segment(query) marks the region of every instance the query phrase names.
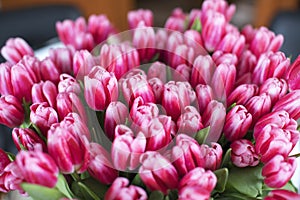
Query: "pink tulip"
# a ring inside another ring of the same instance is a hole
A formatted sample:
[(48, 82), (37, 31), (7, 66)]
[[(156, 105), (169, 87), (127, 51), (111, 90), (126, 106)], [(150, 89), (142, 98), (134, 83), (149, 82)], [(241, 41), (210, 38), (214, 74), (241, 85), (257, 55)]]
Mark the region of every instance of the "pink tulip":
[(177, 188), (178, 184), (178, 175), (176, 170), (169, 160), (168, 160), (159, 153), (158, 152), (148, 151), (142, 155), (140, 161), (142, 165), (139, 170), (139, 173), (141, 178), (143, 182), (149, 189), (153, 191), (155, 190), (159, 190), (165, 194), (167, 194), (168, 190)]
[(6, 152), (2, 149), (0, 149), (0, 174), (2, 174), (6, 166), (11, 162)]
[(216, 97), (216, 99), (222, 102), (226, 101), (226, 99), (232, 91), (233, 90), (236, 76), (236, 69), (234, 65), (224, 64), (220, 64), (216, 69), (213, 75), (212, 80), (212, 89)]
[(212, 10), (208, 10), (202, 18), (201, 16), (202, 30), (202, 37), (204, 44), (204, 45), (208, 52), (213, 52), (225, 34), (226, 20), (225, 16), (221, 13), (215, 12)]
[(82, 173), (87, 170), (90, 158), (89, 144), (86, 136), (80, 133), (73, 132), (69, 129), (67, 129), (64, 125), (58, 124), (53, 124), (48, 132), (47, 141), (48, 151), (55, 161), (59, 168), (62, 173), (66, 174), (70, 174), (74, 172)]
[(30, 106), (30, 118), (31, 122), (35, 124), (40, 130), (44, 136), (47, 136), (47, 132), (52, 124), (58, 122), (58, 115), (54, 108), (48, 106), (46, 102), (42, 102), (44, 103), (35, 103)]
[(4, 45), (1, 49), (1, 53), (4, 58), (9, 62), (13, 64), (15, 64), (19, 62), (23, 57), (23, 56), (28, 55), (33, 56), (34, 54), (33, 50), (25, 40), (21, 38), (17, 37), (15, 38), (11, 38), (7, 40), (5, 46)]
[(186, 17), (184, 14), (184, 17), (188, 19), (188, 29), (190, 29), (185, 31), (187, 31), (191, 30), (191, 29), (197, 19), (198, 20), (200, 21), (201, 19), (202, 13), (201, 9), (196, 8), (192, 8)]
[(289, 113), (290, 117), (296, 120), (300, 117), (299, 107), (300, 101), (300, 90), (295, 90), (285, 95), (280, 99), (276, 102), (272, 110), (273, 111), (285, 110), (286, 111)]
[(87, 50), (82, 50), (75, 52), (75, 53), (73, 57), (73, 68), (74, 78), (75, 76), (77, 80), (78, 79), (82, 80), (85, 75), (88, 75), (91, 70), (96, 64), (95, 60), (92, 54)]
[(221, 135), (222, 130), (225, 122), (226, 112), (225, 108), (223, 104), (215, 100), (211, 100), (213, 101), (210, 101), (202, 115), (202, 119), (204, 127), (206, 127), (210, 126), (209, 134), (208, 135), (206, 139), (206, 143), (217, 142)]
[(72, 92), (78, 95), (81, 93), (81, 89), (79, 83), (73, 76), (66, 74), (62, 74), (58, 77), (60, 77), (60, 80), (57, 87), (58, 89), (58, 93), (62, 93), (66, 92), (67, 93)]
[(115, 130), (116, 126), (120, 124), (124, 124), (129, 115), (128, 109), (126, 106), (126, 105), (119, 101), (114, 101), (116, 102), (111, 102), (108, 106), (105, 113), (104, 126), (105, 133), (109, 138), (109, 139), (113, 140), (115, 136)]
[(35, 149), (36, 145), (36, 144), (40, 144), (42, 146), (42, 150), (45, 151), (47, 150), (46, 144), (39, 136), (36, 132), (31, 129), (27, 128), (14, 128), (12, 132), (12, 137), (15, 145), (18, 150), (20, 151), (21, 149), (26, 150), (32, 151)]
[(191, 106), (186, 106), (184, 109), (183, 113), (180, 116), (177, 121), (178, 132), (186, 134), (192, 137), (201, 129), (203, 128), (202, 120), (200, 115), (198, 111), (195, 107)]
[(143, 75), (139, 73), (140, 74), (135, 74), (131, 76), (128, 75), (120, 80), (120, 83), (122, 90), (123, 95), (126, 102), (129, 106), (130, 107), (132, 106), (133, 102), (136, 98), (140, 96), (143, 100), (146, 103), (150, 102), (154, 103), (155, 101), (155, 97), (151, 87), (148, 82), (146, 78), (146, 75)]
[(259, 119), (259, 118), (266, 114), (268, 114), (271, 110), (271, 97), (265, 93), (264, 93), (258, 96), (254, 96), (249, 99), (245, 105), (245, 106), (250, 114), (251, 112), (252, 118), (252, 127)]
[(95, 45), (97, 45), (101, 43), (106, 40), (109, 36), (115, 32), (115, 29), (112, 24), (109, 20), (106, 15), (101, 14), (99, 15), (90, 15), (88, 18), (87, 31), (92, 35)]
[(181, 45), (176, 46), (174, 50), (171, 53), (172, 56), (169, 59), (169, 64), (172, 68), (176, 69), (178, 65), (185, 64), (191, 67), (194, 62), (196, 56), (195, 51), (192, 47), (190, 47), (185, 44), (181, 44)]
[(227, 64), (237, 66), (238, 62), (238, 58), (235, 54), (231, 53), (228, 53), (218, 50), (216, 51), (212, 54), (212, 58), (216, 66), (223, 64)]
[(115, 101), (117, 100), (118, 96), (118, 85), (117, 80), (113, 73), (109, 73), (103, 68), (99, 66), (95, 66), (90, 72), (88, 76), (85, 76), (84, 81), (85, 88), (84, 89), (84, 93), (85, 99), (90, 107), (95, 110), (103, 110), (108, 106), (110, 102)]
[(223, 130), (225, 136), (227, 140), (232, 141), (243, 138), (247, 133), (252, 123), (252, 116), (243, 105), (236, 105), (227, 113)]
[(265, 177), (264, 182), (267, 186), (274, 188), (280, 188), (284, 186), (290, 180), (296, 169), (297, 161), (296, 163), (296, 158), (292, 157), (288, 158), (285, 159), (282, 155), (275, 155), (271, 160), (264, 165), (262, 171), (262, 175)]
[(153, 25), (153, 14), (151, 10), (147, 9), (139, 9), (137, 10), (133, 10), (128, 12), (127, 17), (128, 22), (129, 26), (129, 29), (133, 29), (137, 28), (139, 23), (142, 21), (144, 22), (145, 26), (150, 27), (154, 26)]
[(189, 92), (187, 88), (180, 82), (169, 81), (169, 82), (164, 85), (164, 90), (162, 100), (162, 105), (166, 111), (169, 116), (171, 116), (174, 121), (177, 121), (178, 118), (181, 114), (186, 106), (190, 105), (191, 101), (189, 97)]
[(16, 159), (15, 161), (19, 169), (21, 174), (24, 178), (25, 182), (35, 184), (52, 188), (55, 186), (58, 180), (59, 169), (55, 162), (51, 156), (45, 153), (36, 150), (34, 151), (21, 151), (17, 154)]
[(272, 103), (273, 105), (280, 99), (288, 92), (288, 86), (287, 82), (283, 79), (273, 78), (268, 78), (260, 87), (260, 94), (264, 93), (268, 94), (271, 98)]
[(24, 110), (20, 101), (15, 97), (11, 95), (4, 95), (0, 97), (0, 111), (1, 109), (0, 116), (0, 123), (5, 125), (11, 128), (21, 125), (25, 117)]
[(292, 90), (300, 89), (299, 82), (300, 81), (299, 77), (300, 69), (299, 70), (300, 65), (299, 64), (300, 60), (300, 56), (298, 56), (294, 62), (292, 64), (288, 70), (286, 76), (286, 80), (288, 81), (289, 89)]
[(191, 84), (194, 88), (195, 87), (199, 84), (201, 84), (206, 85), (211, 83), (211, 81), (215, 68), (212, 58), (208, 55), (202, 56), (204, 55), (199, 55), (199, 56), (195, 58), (192, 69), (191, 76)]
[(253, 144), (248, 140), (244, 139), (240, 139), (242, 140), (235, 140), (232, 144), (231, 142), (230, 148), (232, 149), (231, 156), (231, 160), (234, 165), (238, 167), (242, 167), (255, 166), (259, 164), (259, 157), (257, 153), (255, 152), (255, 148)]
[(212, 142), (210, 148), (208, 145), (204, 144), (200, 145), (200, 150), (201, 154), (200, 155), (204, 160), (204, 164), (203, 168), (214, 171), (218, 169), (220, 167), (222, 160), (222, 155), (223, 151), (221, 145), (217, 143)]
[(202, 12), (208, 12), (206, 11), (211, 10), (222, 13), (226, 18), (227, 21), (229, 22), (233, 16), (235, 12), (236, 8), (236, 6), (234, 4), (228, 5), (227, 1), (223, 0), (207, 0), (203, 2), (202, 7)]
[(244, 50), (245, 44), (245, 37), (237, 32), (230, 32), (225, 35), (216, 48), (216, 50), (220, 50), (226, 53), (232, 53), (236, 55), (238, 57), (240, 57)]
[(252, 97), (257, 95), (259, 91), (259, 89), (257, 85), (253, 84), (244, 84), (240, 85), (233, 90), (227, 98), (227, 106), (231, 106), (234, 103), (243, 105), (247, 105), (246, 104)]
[(143, 21), (140, 21), (136, 29), (133, 30), (133, 36), (132, 41), (133, 45), (137, 50), (138, 51), (141, 62), (149, 62), (154, 56), (156, 52), (155, 47), (155, 42), (156, 44), (155, 37), (155, 33), (153, 27), (147, 27)]
[(148, 82), (154, 94), (155, 98), (155, 102), (158, 104), (160, 104), (162, 100), (162, 97), (164, 89), (164, 83), (158, 78), (152, 78), (148, 80)]
[(176, 168), (179, 175), (179, 176), (183, 177), (185, 175), (190, 171), (197, 167), (202, 167), (204, 166), (204, 162), (205, 160), (200, 156), (198, 155), (201, 155), (200, 147), (196, 140), (184, 134), (180, 134), (176, 136), (176, 146), (173, 147), (171, 151), (171, 159), (173, 162), (174, 167)]
[(56, 65), (53, 60), (52, 61), (50, 57), (46, 57), (46, 58), (42, 60), (40, 65), (41, 71), (43, 71), (42, 75), (42, 79), (46, 81), (47, 80), (48, 80), (56, 84), (57, 83), (59, 82), (59, 78), (61, 73), (61, 69), (57, 66)]
[(67, 93), (65, 92), (63, 93), (59, 93), (56, 98), (56, 105), (57, 111), (59, 118), (59, 120), (63, 120), (68, 114), (74, 112), (79, 114), (82, 119), (87, 120), (86, 115), (85, 109), (83, 104), (80, 99), (79, 96), (72, 92)]
[(201, 186), (193, 185), (194, 186), (190, 186), (181, 188), (178, 195), (179, 195), (178, 200), (187, 200), (185, 199), (194, 200), (200, 200), (198, 199), (205, 200), (209, 200), (210, 198), (210, 193), (207, 191), (202, 189)]
[(7, 62), (5, 63), (0, 63), (0, 94), (3, 95), (14, 95), (14, 93), (11, 80), (11, 70), (12, 64), (11, 64)]
[(46, 102), (48, 106), (55, 108), (56, 108), (56, 104), (57, 90), (56, 86), (53, 82), (49, 81), (44, 81), (46, 82), (42, 82), (34, 84), (32, 87), (31, 93), (32, 97), (32, 103), (39, 103)]
[(127, 199), (134, 200), (146, 200), (147, 198), (147, 193), (141, 188), (137, 186), (133, 185), (129, 185), (129, 180), (123, 177), (118, 177), (112, 184), (105, 194), (104, 200), (129, 200)]
[(253, 53), (249, 50), (244, 50), (242, 54), (240, 60), (239, 58), (239, 62), (237, 66), (237, 77), (240, 77), (245, 74), (250, 72), (251, 73), (252, 73), (257, 63), (257, 59)]
[(108, 152), (100, 145), (97, 143), (90, 143), (90, 161), (88, 165), (88, 169), (87, 169), (90, 175), (99, 181), (104, 184), (111, 184), (118, 176), (118, 172), (113, 167), (110, 160)]
[(285, 57), (285, 53), (281, 52), (272, 53), (274, 52), (268, 52), (266, 53), (261, 55), (258, 60), (257, 64), (254, 69), (252, 77), (252, 79), (255, 84), (259, 84), (259, 85), (263, 83), (269, 78), (274, 77), (279, 78), (283, 78), (285, 75), (287, 71), (290, 64), (290, 59)]
[(41, 62), (36, 57), (28, 55), (25, 55), (18, 63), (24, 66), (30, 77), (33, 81), (33, 82), (37, 83), (41, 81), (42, 79), (42, 73), (43, 73), (40, 68), (40, 66)]
[(67, 45), (69, 46), (52, 49), (49, 50), (49, 56), (52, 61), (53, 61), (54, 65), (58, 68), (60, 73), (66, 73), (71, 74), (73, 70), (72, 71), (73, 61), (73, 57), (75, 53), (75, 51), (74, 47)]
[[(194, 186), (201, 190), (207, 191), (210, 194), (215, 187), (217, 183), (217, 178), (215, 174), (211, 171), (209, 170), (205, 171), (205, 169), (200, 167), (196, 167), (198, 168), (193, 169), (182, 178), (179, 183), (179, 196), (181, 196), (180, 194), (182, 189), (184, 189), (184, 190), (190, 187), (192, 188)], [(195, 194), (189, 194), (192, 196)]]
[(190, 80), (191, 72), (192, 72), (192, 68), (190, 67), (186, 64), (181, 64), (179, 65), (175, 68), (175, 70), (173, 76), (173, 80), (176, 81), (188, 81)]
[(184, 19), (180, 17), (179, 17), (172, 16), (168, 17), (165, 23), (164, 28), (169, 30), (181, 32), (184, 32), (185, 19)]
[(268, 194), (269, 195), (265, 197), (264, 200), (271, 200), (286, 199), (290, 199), (299, 200), (300, 198), (300, 194), (298, 194), (294, 192), (288, 190), (280, 189), (273, 189), (275, 190), (271, 190)]
[(152, 78), (156, 78), (160, 79), (164, 84), (166, 82), (167, 76), (166, 76), (167, 67), (164, 63), (157, 61), (153, 63), (152, 63), (149, 68), (147, 74), (147, 78), (148, 80)]
[[(169, 65), (171, 62), (172, 58), (173, 58), (176, 47), (184, 44), (184, 38), (182, 34), (176, 31), (169, 31), (170, 33), (167, 32), (166, 34), (168, 34), (165, 39), (165, 44), (161, 50), (163, 50), (164, 59)], [(162, 42), (164, 41), (159, 41)]]
[(210, 86), (205, 84), (198, 84), (196, 87), (196, 94), (198, 102), (198, 107), (200, 115), (201, 114), (203, 114), (206, 108), (210, 101), (214, 99), (214, 95), (212, 90)]
[(24, 178), (21, 172), (20, 171), (19, 166), (17, 166), (16, 162), (9, 162), (5, 167), (0, 173), (0, 191), (6, 193), (10, 191), (17, 190), (21, 193), (19, 194), (24, 194), (25, 192), (21, 187), (20, 185), (23, 181), (24, 183)]
[(261, 130), (259, 135), (255, 135), (254, 138), (256, 142), (255, 145), (256, 152), (260, 155), (261, 155), (261, 161), (264, 163), (268, 162), (271, 159), (276, 155), (281, 155), (286, 158), (292, 150), (293, 145), (291, 141), (291, 137), (288, 132), (280, 128), (273, 126), (270, 124), (268, 125), (267, 125)]
[(112, 145), (112, 158), (114, 166), (117, 170), (121, 170), (123, 171), (127, 169), (132, 170), (136, 169), (139, 166), (140, 162), (139, 160), (141, 155), (145, 152), (146, 148), (146, 139), (143, 133), (141, 132), (137, 133), (136, 137), (134, 137), (132, 130), (124, 125), (118, 125), (115, 130), (115, 138)]
[[(187, 46), (192, 47), (196, 55), (205, 55), (207, 53), (204, 49), (203, 47), (203, 43), (201, 35), (198, 31), (194, 30), (187, 30), (183, 33), (184, 35), (184, 42)], [(193, 11), (194, 10), (190, 11), (193, 12)]]

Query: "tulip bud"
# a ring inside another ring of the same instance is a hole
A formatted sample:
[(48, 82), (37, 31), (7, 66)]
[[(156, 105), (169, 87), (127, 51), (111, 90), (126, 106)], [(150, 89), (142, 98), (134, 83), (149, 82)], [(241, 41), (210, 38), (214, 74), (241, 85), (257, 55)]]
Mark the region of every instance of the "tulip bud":
[(211, 100), (213, 101), (210, 101), (202, 115), (202, 119), (204, 127), (206, 127), (210, 126), (209, 134), (208, 135), (206, 139), (206, 143), (215, 142), (217, 142), (221, 135), (221, 134), (224, 124), (226, 116), (226, 112), (225, 108), (223, 104), (215, 100)]
[(93, 56), (92, 55), (88, 50), (82, 50), (75, 52), (75, 53), (73, 57), (73, 68), (74, 78), (75, 76), (77, 80), (78, 79), (82, 80), (85, 75), (88, 75), (91, 70), (96, 64), (96, 63)]
[(109, 154), (108, 153), (102, 146), (97, 143), (90, 143), (90, 161), (88, 165), (88, 169), (87, 169), (90, 175), (104, 184), (111, 184), (118, 176), (118, 172), (113, 167), (109, 158)]
[(137, 10), (129, 11), (127, 15), (128, 25), (129, 23), (129, 29), (134, 29), (138, 27), (139, 22), (143, 21), (145, 25), (145, 26), (150, 27), (154, 26), (153, 25), (153, 14), (151, 10), (147, 9), (139, 9)]
[(33, 81), (33, 82), (37, 83), (41, 81), (42, 79), (41, 75), (42, 73), (40, 67), (40, 63), (41, 63), (37, 58), (33, 56), (25, 55), (19, 62), (19, 64), (23, 65), (28, 73), (30, 77)]
[(26, 150), (32, 151), (35, 149), (36, 145), (36, 144), (40, 144), (42, 146), (42, 150), (45, 151), (47, 150), (47, 147), (44, 141), (40, 138), (36, 132), (31, 129), (27, 128), (14, 128), (12, 131), (12, 137), (15, 145), (18, 150), (20, 151), (21, 149)]
[[(198, 19), (200, 22), (202, 13), (201, 9), (196, 8), (192, 8), (188, 14), (187, 17), (185, 14), (184, 16), (183, 13), (184, 14), (182, 10), (180, 9), (182, 14), (180, 14), (187, 18), (188, 22), (188, 30), (184, 31), (186, 32), (190, 30), (194, 30), (191, 28), (195, 28), (193, 26)], [(200, 31), (199, 28), (197, 32)]]
[(223, 151), (221, 145), (217, 143), (212, 142), (210, 148), (208, 145), (204, 144), (200, 145), (200, 150), (201, 154), (200, 155), (204, 160), (204, 164), (203, 168), (214, 171), (218, 169), (220, 167), (222, 160), (222, 155)]
[(142, 165), (139, 170), (139, 173), (141, 178), (143, 182), (149, 189), (153, 191), (155, 190), (159, 190), (163, 192), (165, 194), (167, 194), (168, 190), (177, 188), (178, 184), (178, 175), (176, 170), (174, 166), (172, 165), (170, 161), (163, 157), (160, 153), (151, 151), (148, 151), (141, 156), (140, 161)]
[(155, 102), (158, 104), (160, 104), (162, 101), (162, 96), (164, 89), (164, 83), (158, 78), (152, 78), (148, 80), (148, 82), (154, 94), (155, 98)]
[(52, 124), (58, 122), (58, 117), (57, 113), (54, 108), (48, 106), (46, 102), (42, 102), (44, 103), (35, 103), (30, 106), (30, 118), (31, 122), (35, 124), (40, 130), (45, 137), (47, 134), (47, 132)]
[(265, 93), (262, 94), (258, 96), (255, 96), (251, 97), (245, 105), (245, 106), (250, 114), (251, 112), (252, 118), (252, 125), (253, 125), (257, 122), (259, 118), (266, 114), (268, 114), (271, 110), (271, 100), (270, 96)]
[(288, 90), (288, 86), (286, 81), (284, 79), (272, 78), (268, 78), (260, 87), (260, 94), (264, 93), (268, 94), (271, 98), (271, 100), (273, 105), (286, 94)]
[(84, 89), (84, 93), (85, 99), (90, 107), (95, 110), (103, 110), (108, 106), (110, 102), (115, 101), (117, 100), (118, 96), (118, 85), (117, 80), (113, 73), (110, 73), (106, 71), (106, 70), (99, 66), (95, 66), (91, 71), (88, 76), (85, 76), (84, 81), (85, 88)]
[(104, 200), (124, 200), (128, 199), (137, 200), (146, 200), (147, 198), (147, 194), (145, 190), (137, 186), (133, 185), (129, 185), (129, 180), (123, 177), (118, 177), (112, 184), (105, 194)]
[(127, 169), (132, 170), (136, 169), (140, 163), (139, 160), (141, 155), (145, 152), (146, 146), (146, 139), (142, 132), (139, 132), (134, 138), (134, 135), (131, 129), (130, 129), (124, 125), (118, 125), (115, 130), (115, 138), (112, 145), (112, 158), (114, 166), (117, 170), (121, 170), (123, 171)]
[(214, 99), (213, 94), (213, 92), (210, 86), (205, 84), (198, 84), (196, 87), (196, 94), (198, 102), (199, 113), (202, 114), (203, 114), (206, 108), (210, 101)]
[(23, 194), (25, 193), (23, 189), (22, 189), (20, 185), (23, 181), (24, 183), (24, 178), (20, 171), (19, 166), (17, 166), (16, 162), (9, 162), (0, 173), (0, 191), (6, 193), (10, 191), (18, 190), (21, 193), (19, 194)]
[(20, 101), (15, 97), (11, 95), (5, 95), (0, 97), (0, 108), (1, 112), (0, 113), (0, 123), (5, 125), (11, 128), (18, 126), (23, 122), (25, 116), (24, 115), (24, 110)]
[(264, 200), (270, 200), (287, 199), (293, 199), (295, 200), (300, 199), (300, 194), (295, 193), (297, 192), (288, 191), (290, 190), (278, 189), (273, 189), (275, 190), (271, 190), (268, 194), (269, 195), (265, 197)]
[(158, 61), (157, 61), (153, 63), (152, 63), (149, 68), (148, 71), (147, 76), (148, 80), (152, 79), (153, 78), (158, 78), (164, 83), (166, 82), (167, 76), (166, 77), (167, 73), (167, 66), (165, 64)]
[(19, 62), (23, 57), (23, 56), (28, 55), (33, 56), (34, 54), (33, 50), (25, 40), (21, 38), (17, 37), (15, 38), (11, 38), (7, 40), (5, 46), (2, 47), (1, 52), (2, 56), (9, 62), (13, 64), (15, 64)]
[[(206, 53), (203, 47), (203, 42), (201, 36), (201, 35), (198, 31), (194, 30), (187, 30), (183, 33), (184, 35), (184, 43), (188, 46), (193, 48), (197, 56), (198, 55), (205, 55)], [(191, 14), (193, 11), (192, 9)]]
[(195, 87), (199, 84), (201, 84), (205, 85), (210, 84), (215, 68), (212, 58), (208, 55), (204, 56), (203, 55), (199, 55), (194, 61), (192, 70), (191, 75), (191, 84), (194, 88)]
[(248, 102), (248, 100), (252, 98), (252, 97), (257, 95), (259, 89), (257, 85), (253, 84), (242, 84), (235, 88), (227, 98), (227, 106), (231, 106), (234, 103), (244, 105)]
[(71, 74), (73, 70), (72, 71), (73, 61), (73, 57), (75, 53), (75, 51), (74, 47), (70, 46), (65, 46), (67, 47), (64, 47), (52, 49), (49, 50), (49, 56), (52, 61), (53, 61), (54, 65), (58, 68), (61, 73), (66, 73)]
[(271, 124), (267, 125), (260, 131), (259, 135), (255, 134), (254, 138), (256, 142), (255, 145), (256, 152), (260, 155), (261, 155), (261, 161), (264, 163), (268, 162), (271, 159), (276, 155), (281, 155), (285, 157), (287, 157), (291, 151), (293, 146), (293, 145), (290, 140), (291, 136), (284, 130), (280, 128), (273, 126)]
[(290, 180), (296, 169), (297, 161), (296, 163), (296, 158), (292, 157), (286, 158), (286, 159), (281, 155), (276, 155), (263, 166), (262, 171), (262, 175), (265, 177), (264, 182), (267, 186), (274, 188), (280, 188), (287, 184), (288, 181)]
[(133, 30), (133, 36), (132, 41), (133, 45), (137, 50), (139, 54), (140, 60), (143, 62), (149, 62), (154, 56), (156, 52), (155, 47), (155, 33), (153, 27), (147, 27), (143, 21), (140, 21), (136, 29)]
[(214, 62), (216, 66), (218, 66), (222, 64), (227, 64), (236, 66), (238, 63), (238, 57), (234, 54), (230, 53), (226, 53), (222, 51), (218, 50), (216, 51), (212, 54), (213, 63)]
[(14, 95), (11, 79), (11, 69), (12, 65), (7, 62), (5, 63), (0, 63), (0, 94), (3, 95)]
[(181, 64), (177, 66), (174, 72), (173, 76), (173, 80), (178, 81), (189, 81), (190, 79), (192, 68), (185, 64)]
[(236, 105), (230, 110), (226, 116), (225, 123), (223, 130), (225, 136), (227, 140), (232, 141), (243, 138), (246, 134), (250, 127), (252, 123), (252, 116), (243, 105)]
[(177, 121), (178, 117), (179, 117), (186, 106), (190, 105), (191, 101), (189, 97), (189, 92), (187, 88), (182, 84), (179, 84), (182, 82), (178, 82), (170, 81), (164, 85), (164, 91), (162, 99), (162, 105), (165, 109), (168, 115), (171, 116), (174, 121)]
[(40, 65), (41, 71), (43, 71), (42, 75), (42, 79), (44, 80), (48, 80), (56, 84), (59, 82), (59, 78), (61, 71), (56, 65), (53, 60), (52, 60), (48, 57), (46, 57), (46, 58), (42, 60)]
[(299, 67), (300, 67), (299, 63), (300, 61), (300, 56), (298, 56), (294, 62), (292, 64), (288, 70), (286, 76), (286, 80), (288, 81), (289, 89), (292, 90), (300, 89), (299, 82), (300, 80), (298, 75), (300, 71)]
[[(185, 44), (184, 43), (184, 38), (182, 34), (176, 31), (171, 31), (171, 33), (165, 38), (166, 40), (165, 46), (162, 49), (165, 55), (164, 56), (164, 60), (166, 60), (169, 65), (171, 61), (171, 60), (174, 55), (175, 50), (177, 46)], [(168, 35), (168, 32), (167, 33)]]
[(217, 46), (216, 49), (216, 50), (220, 50), (226, 53), (232, 53), (236, 55), (239, 58), (244, 50), (245, 44), (245, 37), (238, 32), (230, 32), (225, 35)]
[(88, 19), (87, 30), (92, 36), (95, 43), (96, 46), (106, 40), (109, 36), (115, 32), (114, 28), (112, 24), (109, 20), (106, 15), (101, 14), (99, 15), (90, 15)]
[(215, 95), (217, 100), (224, 102), (231, 92), (233, 90), (236, 76), (236, 69), (234, 65), (224, 64), (220, 64), (216, 69), (213, 75), (212, 80), (212, 89)]
[(277, 111), (284, 110), (288, 112), (291, 118), (295, 119), (295, 120), (299, 119), (300, 115), (299, 107), (300, 105), (300, 90), (295, 90), (285, 95), (280, 99), (276, 102), (272, 110), (273, 111)]
[(11, 162), (7, 154), (4, 150), (0, 149), (0, 174), (2, 174), (6, 166)]
[(201, 33), (205, 48), (210, 52), (213, 52), (223, 37), (225, 33), (226, 20), (223, 14), (209, 10), (205, 13), (205, 17), (201, 17), (202, 28), (202, 32)]
[(46, 102), (48, 106), (55, 108), (56, 108), (56, 101), (57, 93), (57, 89), (54, 83), (50, 81), (47, 81), (43, 82), (37, 83), (32, 86), (31, 95), (32, 93), (32, 103), (39, 103)]
[(255, 166), (259, 164), (259, 156), (256, 154), (254, 146), (250, 141), (245, 139), (240, 139), (242, 140), (235, 140), (232, 144), (231, 142), (230, 148), (232, 149), (231, 154), (231, 160), (234, 165), (238, 167), (242, 167)]
[(164, 28), (169, 30), (181, 32), (184, 32), (185, 27), (183, 26), (185, 26), (184, 22), (185, 24), (185, 19), (184, 19), (180, 17), (177, 17), (172, 16), (168, 17), (165, 23)]
[(17, 154), (16, 159), (15, 161), (20, 171), (20, 172), (24, 178), (25, 182), (35, 184), (52, 188), (57, 184), (58, 178), (59, 170), (55, 162), (51, 156), (45, 153), (36, 150), (34, 151), (21, 151)]
[(74, 172), (82, 173), (86, 171), (88, 167), (88, 164), (90, 159), (90, 155), (88, 139), (82, 134), (72, 132), (64, 127), (63, 125), (57, 124), (53, 124), (48, 132), (47, 140), (48, 152), (53, 158), (57, 164), (61, 172), (65, 174), (70, 174)]
[(172, 55), (169, 60), (169, 64), (172, 68), (176, 69), (178, 65), (185, 64), (191, 67), (194, 62), (195, 58), (195, 52), (193, 48), (188, 46), (184, 44), (182, 44), (175, 47), (174, 51), (172, 51)]
[(240, 77), (245, 74), (250, 72), (251, 73), (252, 73), (257, 63), (257, 59), (253, 53), (249, 50), (245, 50), (242, 54), (239, 60), (239, 62), (237, 66), (237, 77)]
[(186, 134), (192, 137), (201, 129), (203, 128), (202, 120), (200, 115), (196, 108), (192, 106), (186, 106), (184, 109), (183, 113), (180, 116), (177, 121), (178, 132)]
[(286, 73), (288, 68), (290, 64), (290, 59), (285, 57), (285, 54), (282, 52), (278, 52), (274, 53), (272, 52), (268, 52), (260, 56), (256, 66), (255, 66), (252, 77), (253, 83), (257, 84), (261, 85), (260, 84), (264, 83), (267, 79), (272, 77), (283, 78)]
[(228, 5), (228, 2), (224, 0), (210, 0), (208, 1), (204, 1), (202, 5), (202, 11), (204, 12), (208, 12), (206, 11), (211, 10), (222, 13), (226, 18), (227, 21), (229, 22), (233, 16), (235, 12), (236, 8), (236, 6), (234, 4)]
[(171, 151), (171, 159), (173, 162), (174, 167), (177, 169), (178, 174), (182, 177), (195, 168), (200, 166), (200, 167), (204, 166), (204, 159), (198, 155), (201, 155), (200, 148), (200, 147), (196, 140), (188, 136), (183, 134), (180, 134), (176, 136), (176, 146), (173, 147)]
[(179, 191), (183, 189), (183, 188), (196, 186), (200, 188), (199, 189), (201, 188), (201, 190), (205, 190), (210, 193), (212, 192), (212, 191), (215, 187), (217, 183), (217, 178), (215, 174), (211, 171), (209, 170), (205, 171), (205, 169), (200, 167), (198, 167), (192, 170), (188, 173), (180, 180), (179, 187)]
[(108, 106), (105, 113), (104, 126), (105, 134), (112, 140), (114, 139), (115, 127), (120, 124), (124, 124), (125, 123), (128, 116), (129, 116), (128, 109), (124, 104), (118, 101), (114, 101), (116, 102), (111, 102)]
[(81, 89), (79, 84), (76, 79), (72, 76), (67, 74), (61, 74), (60, 76), (60, 80), (58, 84), (58, 91), (59, 93), (63, 93), (65, 92), (67, 93), (72, 92), (78, 95), (81, 93)]

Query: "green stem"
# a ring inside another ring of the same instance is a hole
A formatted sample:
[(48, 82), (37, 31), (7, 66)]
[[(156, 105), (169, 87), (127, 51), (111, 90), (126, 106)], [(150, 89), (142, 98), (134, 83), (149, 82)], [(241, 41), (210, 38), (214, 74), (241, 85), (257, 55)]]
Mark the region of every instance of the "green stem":
[(47, 142), (47, 138), (43, 135), (39, 128), (34, 124), (32, 123), (31, 125), (37, 133), (40, 138), (46, 143)]
[(71, 174), (71, 176), (74, 180), (75, 181), (80, 181), (81, 180), (79, 175), (75, 172)]
[(290, 157), (295, 157), (296, 158), (300, 157), (300, 153), (296, 153), (298, 154), (291, 155)]
[(84, 184), (82, 182), (78, 182), (78, 186), (79, 184), (91, 197), (95, 200), (101, 200), (97, 195)]

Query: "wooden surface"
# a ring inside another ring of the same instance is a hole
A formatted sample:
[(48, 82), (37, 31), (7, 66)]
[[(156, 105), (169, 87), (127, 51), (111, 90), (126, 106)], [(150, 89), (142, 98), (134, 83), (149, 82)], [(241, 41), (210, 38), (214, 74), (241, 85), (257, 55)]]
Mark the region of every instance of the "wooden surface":
[(106, 14), (108, 17), (115, 25), (119, 30), (127, 30), (127, 12), (133, 9), (135, 4), (134, 5), (134, 0), (58, 0), (5, 0), (1, 0), (2, 8), (3, 10), (7, 10), (30, 6), (35, 5), (58, 4), (72, 4), (78, 7), (82, 11), (84, 16), (87, 17), (92, 14)]

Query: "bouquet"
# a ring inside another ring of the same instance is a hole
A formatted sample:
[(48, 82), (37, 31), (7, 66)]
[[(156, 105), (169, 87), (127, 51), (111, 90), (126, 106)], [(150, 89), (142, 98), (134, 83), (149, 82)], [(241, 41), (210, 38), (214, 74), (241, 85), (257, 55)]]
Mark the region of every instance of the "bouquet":
[(6, 62), (0, 64), (0, 123), (12, 128), (12, 137), (18, 151), (17, 155), (0, 150), (0, 191), (4, 193), (15, 190), (36, 200), (94, 199), (99, 200), (134, 199), (166, 200), (251, 199), (280, 200), (300, 199), (297, 189), (291, 180), (296, 169), (298, 154), (292, 152), (299, 140), (299, 134), (297, 121), (300, 117), (300, 56), (291, 65), (289, 57), (279, 51), (284, 39), (282, 35), (277, 35), (265, 27), (253, 28), (250, 24), (240, 30), (230, 22), (235, 10), (235, 5), (230, 5), (224, 0), (205, 0), (201, 6), (185, 14), (179, 7), (173, 11), (162, 28), (153, 27), (153, 14), (150, 10), (142, 9), (128, 12), (129, 31), (119, 33), (105, 15), (92, 15), (86, 20), (82, 17), (75, 20), (65, 20), (56, 23), (56, 29), (60, 40), (65, 46), (50, 49), (46, 57), (39, 58), (23, 38), (10, 38), (1, 50)]

